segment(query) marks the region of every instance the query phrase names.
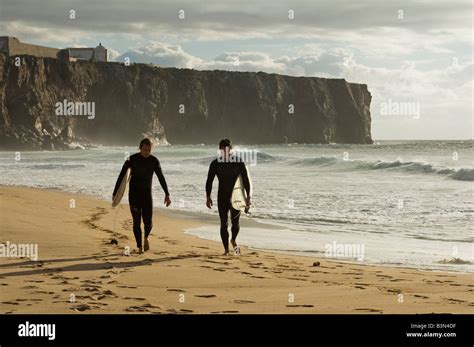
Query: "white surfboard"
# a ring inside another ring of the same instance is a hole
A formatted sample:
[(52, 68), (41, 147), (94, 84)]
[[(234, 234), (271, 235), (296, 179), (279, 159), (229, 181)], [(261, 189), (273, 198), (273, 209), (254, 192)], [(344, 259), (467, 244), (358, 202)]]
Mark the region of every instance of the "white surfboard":
[[(247, 193), (244, 186), (242, 177), (243, 176), (239, 175), (234, 186), (231, 198), (231, 203), (233, 208), (237, 210), (244, 211), (247, 213), (250, 206), (247, 206), (246, 202), (247, 194)], [(252, 182), (251, 180), (249, 171), (247, 169), (247, 174), (250, 184), (250, 194), (252, 194)]]
[(128, 168), (122, 180), (114, 198), (112, 202), (112, 207), (116, 207), (121, 201), (126, 190), (131, 174), (131, 168)]

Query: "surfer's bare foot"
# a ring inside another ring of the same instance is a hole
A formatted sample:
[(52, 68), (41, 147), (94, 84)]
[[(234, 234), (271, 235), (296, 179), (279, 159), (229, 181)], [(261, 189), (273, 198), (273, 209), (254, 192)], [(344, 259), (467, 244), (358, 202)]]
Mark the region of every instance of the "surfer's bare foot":
[(149, 240), (146, 238), (145, 237), (144, 244), (144, 250), (145, 252), (149, 250), (150, 249)]
[(138, 254), (142, 254), (143, 252), (142, 247), (138, 247), (136, 251)]
[(225, 253), (224, 251), (223, 256), (228, 256), (229, 254), (229, 250), (225, 250)]
[(235, 240), (231, 240), (231, 243), (233, 247), (234, 255), (239, 255), (241, 254), (240, 249), (240, 248), (237, 244)]

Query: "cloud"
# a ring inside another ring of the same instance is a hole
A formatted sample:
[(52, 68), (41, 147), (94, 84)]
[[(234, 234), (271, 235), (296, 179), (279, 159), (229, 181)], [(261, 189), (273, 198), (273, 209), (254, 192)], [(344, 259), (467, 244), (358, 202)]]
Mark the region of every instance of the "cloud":
[(124, 61), (125, 58), (129, 58), (130, 62), (143, 63), (150, 63), (159, 65), (162, 67), (169, 67), (192, 68), (199, 65), (202, 60), (187, 53), (178, 45), (170, 45), (156, 41), (152, 41), (140, 48), (127, 51), (115, 59), (118, 61)]
[[(198, 2), (189, 0), (163, 1), (141, 0), (137, 2), (126, 0), (103, 1), (51, 0), (34, 1), (28, 0), (0, 0), (2, 29), (7, 29), (15, 23), (21, 22), (24, 27), (25, 34), (32, 29), (39, 29), (31, 35), (44, 34), (43, 40), (52, 35), (42, 30), (50, 28), (57, 32), (56, 39), (60, 39), (59, 33), (68, 31), (86, 33), (123, 33), (145, 35), (151, 38), (174, 37), (180, 40), (209, 40), (280, 37), (341, 40), (345, 37), (362, 39), (367, 34), (377, 34), (393, 38), (389, 42), (392, 48), (397, 38), (400, 47), (413, 45), (406, 37), (406, 33), (435, 37), (442, 40), (457, 39), (469, 40), (472, 20), (470, 1), (440, 0), (434, 2), (401, 0), (396, 2), (365, 0), (354, 2), (331, 0), (299, 0), (295, 1), (265, 0), (256, 2), (247, 0), (222, 2), (217, 0), (202, 0)], [(74, 10), (76, 15), (75, 19), (69, 19), (69, 10)], [(290, 19), (289, 11), (294, 11), (294, 18)], [(180, 11), (184, 11), (184, 18), (179, 18)], [(399, 17), (403, 10), (403, 18)]]

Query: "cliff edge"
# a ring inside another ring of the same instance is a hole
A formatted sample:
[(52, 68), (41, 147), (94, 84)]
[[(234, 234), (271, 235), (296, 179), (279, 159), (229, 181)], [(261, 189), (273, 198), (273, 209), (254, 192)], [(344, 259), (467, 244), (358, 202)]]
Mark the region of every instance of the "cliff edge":
[[(20, 65), (15, 66), (15, 58), (0, 54), (0, 148), (9, 150), (30, 149), (65, 149), (95, 144), (110, 145), (136, 145), (144, 135), (161, 144), (216, 144), (222, 137), (230, 137), (234, 142), (245, 144), (260, 143), (348, 143), (363, 144), (372, 143), (370, 109), (371, 95), (365, 84), (349, 83), (342, 79), (331, 79), (311, 77), (295, 77), (257, 72), (205, 71), (171, 68), (162, 68), (141, 64), (124, 65), (119, 63), (110, 63), (78, 61), (73, 63), (52, 58), (42, 58), (26, 55), (17, 57)], [(81, 114), (85, 109), (93, 112)]]

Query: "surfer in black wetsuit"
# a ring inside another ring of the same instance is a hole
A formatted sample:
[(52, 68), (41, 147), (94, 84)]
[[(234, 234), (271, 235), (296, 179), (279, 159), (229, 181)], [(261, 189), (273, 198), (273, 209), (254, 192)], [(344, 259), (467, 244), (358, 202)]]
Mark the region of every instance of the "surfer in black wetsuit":
[(236, 242), (240, 227), (239, 223), (240, 211), (233, 208), (231, 204), (231, 198), (234, 186), (239, 175), (242, 175), (243, 184), (248, 196), (246, 203), (250, 207), (250, 184), (245, 163), (237, 158), (236, 162), (228, 160), (230, 156), (231, 142), (229, 139), (222, 139), (219, 144), (219, 149), (221, 153), (218, 158), (212, 161), (209, 168), (206, 184), (206, 190), (207, 198), (206, 205), (209, 209), (213, 207), (213, 202), (211, 198), (211, 193), (214, 177), (217, 175), (219, 183), (218, 190), (218, 208), (220, 220), (220, 233), (223, 245), (225, 250), (224, 255), (229, 255), (229, 249), (228, 216), (230, 210), (232, 228), (231, 226), (232, 237), (231, 241), (235, 254), (239, 254), (240, 250)]
[(143, 217), (144, 229), (144, 251), (148, 251), (150, 247), (148, 238), (152, 228), (152, 215), (153, 211), (152, 192), (152, 182), (153, 174), (155, 173), (165, 194), (164, 204), (168, 207), (171, 203), (166, 181), (161, 168), (159, 160), (154, 156), (150, 154), (152, 146), (151, 141), (145, 137), (140, 143), (140, 152), (132, 155), (129, 158), (124, 164), (117, 180), (113, 194), (114, 197), (128, 168), (131, 168), (131, 176), (129, 184), (129, 203), (133, 221), (133, 230), (136, 241), (138, 252), (142, 253), (142, 242), (141, 221)]

